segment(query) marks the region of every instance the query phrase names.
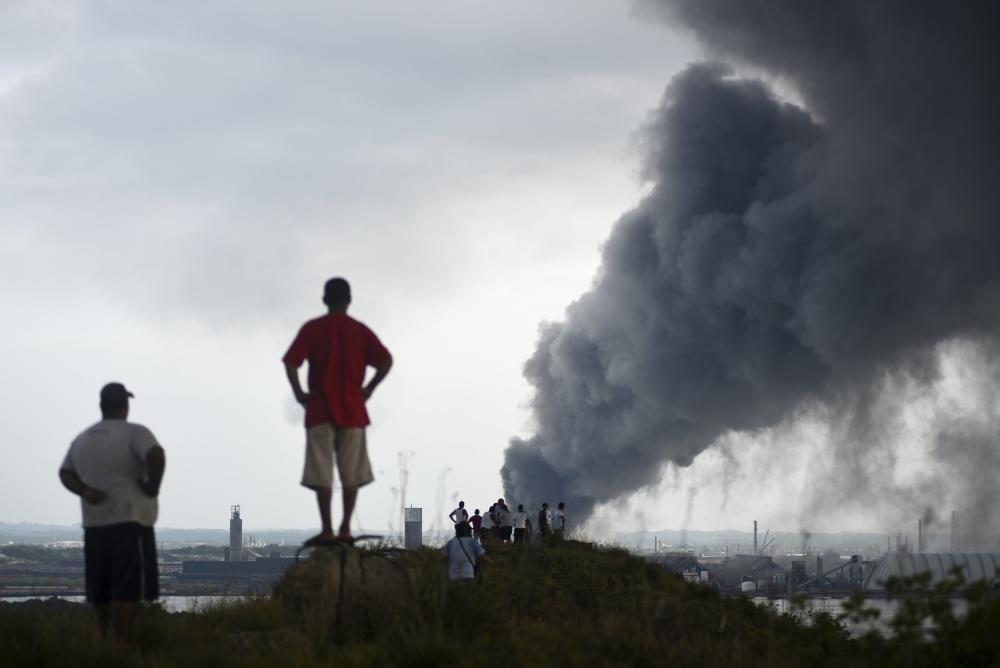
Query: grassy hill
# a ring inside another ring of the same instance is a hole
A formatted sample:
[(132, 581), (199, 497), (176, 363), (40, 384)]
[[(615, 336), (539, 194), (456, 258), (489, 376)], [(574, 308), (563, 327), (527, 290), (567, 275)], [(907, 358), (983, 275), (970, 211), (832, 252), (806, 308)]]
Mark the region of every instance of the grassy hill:
[[(321, 550), (286, 575), (272, 597), (191, 613), (169, 614), (157, 608), (145, 610), (137, 624), (137, 653), (122, 656), (97, 641), (88, 607), (55, 601), (0, 605), (0, 664), (24, 666), (322, 666), (787, 666), (996, 665), (1000, 652), (1000, 608), (995, 601), (973, 605), (964, 621), (946, 620), (942, 638), (923, 639), (920, 633), (902, 633), (894, 641), (872, 636), (852, 641), (832, 618), (821, 616), (807, 627), (742, 598), (720, 597), (712, 590), (686, 582), (621, 550), (570, 541), (544, 546), (495, 546), (489, 552), (496, 565), (484, 567), (481, 583), (448, 584), (440, 554), (430, 549), (385, 558), (351, 549), (344, 563), (343, 598), (339, 600), (341, 563), (338, 550)], [(911, 628), (943, 610), (911, 609)]]

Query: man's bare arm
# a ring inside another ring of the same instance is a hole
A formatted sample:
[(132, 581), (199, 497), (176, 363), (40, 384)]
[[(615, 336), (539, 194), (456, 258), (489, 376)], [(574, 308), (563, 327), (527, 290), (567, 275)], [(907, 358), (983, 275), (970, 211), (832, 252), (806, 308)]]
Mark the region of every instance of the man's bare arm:
[(70, 469), (62, 468), (59, 472), (60, 481), (67, 490), (81, 497), (88, 503), (93, 505), (98, 503), (105, 498), (105, 493), (89, 486), (85, 484), (76, 472)]
[(371, 397), (376, 387), (383, 381), (390, 371), (393, 364), (393, 362), (391, 355), (386, 362), (386, 363), (379, 367), (376, 367), (376, 373), (362, 391), (363, 395), (366, 400)]
[(159, 446), (155, 446), (148, 451), (146, 458), (146, 475), (145, 479), (139, 481), (140, 488), (149, 497), (154, 497), (158, 496), (160, 487), (165, 469), (165, 453), (163, 448)]
[(287, 378), (297, 402), (304, 406), (309, 401), (309, 394), (303, 391), (301, 385), (298, 371), (298, 367), (285, 363), (285, 369)]

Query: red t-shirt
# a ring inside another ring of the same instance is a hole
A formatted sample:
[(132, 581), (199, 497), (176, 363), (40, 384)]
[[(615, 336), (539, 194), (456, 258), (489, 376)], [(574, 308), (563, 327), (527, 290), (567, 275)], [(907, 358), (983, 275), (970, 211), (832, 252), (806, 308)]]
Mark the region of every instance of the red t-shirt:
[(472, 515), (469, 519), (471, 525), (473, 529), (478, 530), (480, 529), (482, 522), (482, 515)]
[(305, 426), (309, 427), (328, 422), (340, 427), (364, 427), (370, 423), (362, 393), (366, 366), (380, 367), (391, 359), (390, 353), (368, 327), (344, 313), (331, 313), (305, 323), (282, 359), (285, 363), (297, 367), (308, 359), (308, 390), (310, 398), (305, 411)]

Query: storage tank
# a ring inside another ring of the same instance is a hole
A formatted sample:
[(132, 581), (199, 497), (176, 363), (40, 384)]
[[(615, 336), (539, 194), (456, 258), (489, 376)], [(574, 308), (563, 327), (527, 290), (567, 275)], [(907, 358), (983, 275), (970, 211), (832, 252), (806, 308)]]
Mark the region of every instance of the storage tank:
[(229, 560), (234, 561), (242, 561), (242, 520), (240, 514), (240, 505), (231, 505), (230, 532)]
[(409, 507), (404, 509), (404, 545), (407, 550), (414, 550), (419, 548), (422, 544), (422, 508)]
[(756, 584), (752, 581), (743, 581), (741, 584), (741, 592), (746, 593), (753, 593), (756, 589)]

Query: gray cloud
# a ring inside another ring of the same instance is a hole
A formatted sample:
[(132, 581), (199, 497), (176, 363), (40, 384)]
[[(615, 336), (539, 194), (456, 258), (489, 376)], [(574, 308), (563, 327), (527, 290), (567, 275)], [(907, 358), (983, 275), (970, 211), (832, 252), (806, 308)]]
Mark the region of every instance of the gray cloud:
[[(156, 294), (156, 314), (191, 314), (217, 327), (275, 317), (275, 305), (301, 285), (315, 285), (335, 267), (364, 283), (378, 282), (399, 301), (416, 289), (445, 296), (464, 274), (460, 261), (474, 221), (459, 219), (446, 206), (534, 173), (558, 172), (567, 153), (609, 149), (601, 125), (634, 112), (619, 94), (654, 69), (634, 66), (653, 42), (636, 39), (629, 21), (608, 21), (603, 3), (572, 3), (576, 14), (566, 21), (568, 4), (535, 8), (527, 15), (442, 1), (411, 10), (310, 2), (278, 9), (266, 3), (187, 4), (184, 10), (152, 3), (65, 8), (9, 4), (0, 12), (0, 179), (4, 232), (32, 229), (34, 264), (76, 272), (79, 288), (114, 293), (132, 309), (146, 309)], [(392, 287), (361, 259), (375, 257), (408, 275)], [(19, 276), (33, 268), (8, 264), (6, 274)], [(580, 42), (606, 47), (580, 50)], [(23, 36), (40, 34), (47, 40), (25, 40)], [(530, 229), (533, 221), (511, 221)], [(557, 19), (565, 31), (550, 28)]]
[[(695, 65), (673, 80), (645, 132), (646, 174), (654, 186), (648, 196), (614, 225), (593, 288), (568, 308), (563, 322), (544, 325), (536, 352), (524, 368), (534, 391), (535, 437), (511, 440), (502, 472), (508, 496), (519, 501), (565, 498), (582, 518), (597, 505), (658, 481), (664, 463), (686, 465), (725, 433), (776, 426), (806, 407), (842, 430), (845, 459), (841, 489), (878, 489), (874, 471), (891, 463), (892, 450), (860, 451), (879, 431), (875, 406), (897, 377), (925, 385), (939, 375), (936, 346), (947, 340), (995, 338), (1000, 292), (1000, 191), (992, 185), (1000, 152), (1000, 84), (995, 76), (1000, 10), (990, 3), (792, 3), (679, 0), (643, 3), (646, 13), (689, 27), (716, 58), (763, 73), (796, 91), (803, 107), (779, 101), (764, 82), (737, 77), (726, 65)], [(963, 432), (964, 466), (955, 458), (949, 481), (967, 473), (990, 447)]]
[[(559, 0), (522, 6), (433, 0), (416, 5), (305, 0), (286, 7), (254, 0), (167, 4), (141, 1), (125, 3), (0, 2), (0, 305), (11, 323), (0, 335), (8, 410), (6, 455), (20, 464), (0, 476), (0, 521), (72, 519), (77, 511), (52, 474), (66, 441), (94, 414), (93, 389), (113, 376), (134, 385), (143, 398), (135, 416), (162, 437), (174, 462), (163, 521), (178, 524), (206, 522), (205, 508), (243, 502), (251, 521), (300, 525), (316, 521), (309, 497), (289, 492), (251, 507), (262, 490), (297, 481), (298, 453), (299, 432), (283, 419), (287, 392), (277, 359), (304, 318), (320, 311), (319, 288), (332, 272), (352, 278), (357, 315), (375, 328), (398, 357), (392, 380), (376, 399), (373, 463), (386, 471), (359, 509), (366, 519), (386, 517), (397, 448), (416, 449), (409, 502), (431, 504), (441, 461), (460, 462), (445, 491), (498, 488), (499, 450), (468, 458), (467, 447), (516, 428), (524, 419), (515, 406), (524, 389), (516, 365), (531, 347), (532, 323), (557, 309), (585, 276), (604, 216), (636, 191), (627, 174), (615, 174), (627, 137), (662, 82), (662, 69), (676, 70), (689, 44), (661, 41), (657, 27), (638, 24), (607, 0)], [(560, 215), (574, 218), (569, 237), (547, 223)], [(60, 406), (60, 419), (48, 420), (35, 397), (45, 395), (45, 406)]]

